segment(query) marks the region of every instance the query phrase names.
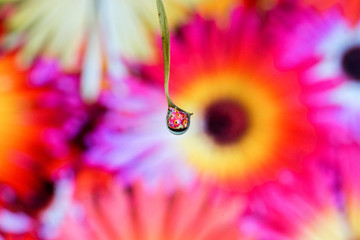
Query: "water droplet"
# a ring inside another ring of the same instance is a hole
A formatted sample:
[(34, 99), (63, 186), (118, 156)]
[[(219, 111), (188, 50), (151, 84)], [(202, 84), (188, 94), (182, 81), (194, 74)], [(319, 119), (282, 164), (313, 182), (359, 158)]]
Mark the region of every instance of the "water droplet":
[(188, 130), (190, 123), (190, 114), (172, 107), (169, 107), (166, 119), (168, 128), (170, 132), (176, 135), (180, 135), (184, 133)]

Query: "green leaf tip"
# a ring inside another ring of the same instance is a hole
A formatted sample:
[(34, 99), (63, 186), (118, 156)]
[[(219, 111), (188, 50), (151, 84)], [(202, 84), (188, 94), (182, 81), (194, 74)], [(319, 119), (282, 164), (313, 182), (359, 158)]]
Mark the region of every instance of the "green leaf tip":
[(164, 5), (162, 1), (163, 0), (156, 0), (158, 13), (160, 27), (162, 43), (163, 52), (164, 68), (164, 78), (165, 94), (167, 99), (168, 107), (174, 107), (191, 115), (194, 113), (189, 113), (176, 106), (172, 101), (169, 95), (169, 88), (170, 66), (170, 40), (169, 27), (165, 9)]

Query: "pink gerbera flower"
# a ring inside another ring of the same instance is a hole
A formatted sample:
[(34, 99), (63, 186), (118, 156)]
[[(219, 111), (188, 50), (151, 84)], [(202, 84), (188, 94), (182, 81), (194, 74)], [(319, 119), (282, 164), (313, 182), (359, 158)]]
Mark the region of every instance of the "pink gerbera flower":
[(233, 240), (240, 239), (238, 224), (238, 217), (242, 207), (242, 202), (237, 198), (232, 198), (212, 193), (207, 187), (197, 187), (192, 190), (177, 189), (173, 194), (167, 194), (160, 185), (157, 190), (150, 192), (144, 190), (141, 181), (131, 186), (125, 187), (115, 181), (112, 176), (104, 172), (85, 170), (79, 175), (76, 185), (75, 205), (73, 211), (69, 211), (67, 217), (61, 227), (58, 240), (65, 240), (69, 239), (76, 240), (84, 239), (93, 240), (115, 240), (124, 239), (129, 240), (142, 239), (171, 240), (179, 239), (208, 240), (216, 239)]
[(14, 55), (5, 55), (0, 61), (0, 75), (1, 79), (0, 94), (0, 197), (0, 204), (14, 211), (24, 211), (31, 215), (36, 215), (51, 201), (54, 191), (54, 183), (57, 170), (69, 164), (70, 158), (74, 157), (75, 150), (74, 145), (70, 143), (77, 133), (85, 116), (83, 107), (77, 92), (76, 78), (62, 74), (57, 70), (56, 65), (53, 61), (41, 60), (29, 71), (23, 71), (16, 66)]
[(123, 178), (130, 180), (141, 176), (150, 184), (165, 179), (166, 184), (187, 180), (191, 181), (197, 175), (222, 186), (246, 189), (275, 176), (283, 169), (300, 167), (304, 156), (312, 151), (316, 143), (315, 122), (309, 120), (310, 115), (329, 113), (326, 107), (327, 102), (317, 97), (333, 85), (303, 84), (298, 78), (304, 71), (304, 66), (299, 67), (290, 72), (281, 71), (275, 68), (270, 43), (263, 40), (264, 36), (262, 18), (250, 9), (238, 8), (231, 16), (229, 25), (225, 29), (219, 28), (215, 22), (196, 17), (191, 23), (178, 29), (172, 36), (171, 70), (170, 93), (175, 102), (189, 111), (194, 112), (189, 132), (182, 136), (175, 137), (168, 133), (165, 121), (167, 108), (163, 91), (163, 69), (161, 52), (158, 53), (158, 61), (153, 65), (135, 65), (132, 70), (143, 80), (130, 79), (127, 93), (115, 91), (104, 94), (102, 101), (109, 110), (103, 122), (88, 138), (88, 144), (94, 147), (86, 155), (87, 162), (118, 171)]
[[(274, 9), (267, 14), (269, 21), (268, 23), (270, 36), (276, 39), (280, 39), (284, 40), (284, 44), (278, 44), (277, 53), (279, 57), (277, 62), (278, 66), (287, 69), (293, 69), (311, 59), (314, 64), (304, 73), (303, 78), (305, 82), (316, 82), (320, 84), (338, 84), (338, 87), (322, 98), (339, 106), (342, 110), (333, 119), (335, 122), (340, 123), (345, 127), (360, 141), (360, 130), (358, 126), (358, 122), (360, 118), (360, 106), (357, 97), (360, 92), (360, 72), (358, 66), (360, 63), (360, 24), (350, 25), (340, 8), (334, 7), (328, 9), (320, 14), (311, 7), (297, 2), (285, 1), (285, 3), (278, 4)], [(333, 81), (337, 79), (337, 83)]]
[(281, 174), (277, 182), (267, 184), (253, 191), (250, 195), (250, 202), (246, 216), (244, 221), (242, 227), (249, 235), (255, 239), (297, 240), (334, 239), (342, 240), (357, 239), (360, 237), (360, 228), (358, 222), (360, 215), (360, 189), (359, 180), (360, 166), (359, 162), (360, 152), (360, 147), (355, 143), (349, 143), (338, 145), (328, 145), (327, 152), (323, 152), (328, 156), (320, 156), (315, 157), (313, 162), (301, 176), (288, 171)]

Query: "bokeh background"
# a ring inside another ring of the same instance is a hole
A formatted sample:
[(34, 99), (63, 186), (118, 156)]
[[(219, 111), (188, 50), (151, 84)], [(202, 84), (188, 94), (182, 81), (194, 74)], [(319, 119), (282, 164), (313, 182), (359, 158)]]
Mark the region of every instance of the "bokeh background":
[(170, 26), (171, 52), (170, 95), (177, 105), (193, 114), (189, 131), (180, 136), (171, 135), (166, 126), (167, 105), (164, 90), (161, 40), (155, 0), (0, 0), (0, 240), (292, 240), (360, 240), (360, 22), (360, 0), (164, 0)]

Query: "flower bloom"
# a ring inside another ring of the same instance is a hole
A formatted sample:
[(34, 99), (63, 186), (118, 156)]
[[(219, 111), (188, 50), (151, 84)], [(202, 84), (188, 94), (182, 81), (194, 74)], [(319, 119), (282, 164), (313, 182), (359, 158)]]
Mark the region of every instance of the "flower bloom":
[[(332, 8), (320, 14), (310, 7), (295, 3), (289, 3), (285, 4), (278, 4), (268, 15), (270, 24), (269, 25), (271, 36), (284, 40), (285, 44), (279, 44), (277, 54), (279, 55), (278, 64), (281, 68), (288, 69), (292, 69), (304, 64), (304, 61), (312, 59), (313, 65), (305, 72), (303, 77), (305, 82), (316, 82), (320, 84), (332, 84), (338, 86), (326, 95), (320, 97), (326, 101), (333, 103), (338, 106), (340, 111), (334, 116), (333, 120), (349, 130), (358, 139), (360, 139), (360, 130), (357, 124), (360, 118), (360, 106), (357, 100), (357, 96), (360, 90), (360, 73), (357, 66), (360, 62), (360, 36), (359, 25), (351, 26), (347, 21), (342, 12), (337, 8)], [(273, 28), (274, 24), (278, 27)]]
[[(104, 47), (115, 47), (117, 54), (121, 54), (131, 58), (135, 58), (147, 59), (153, 55), (153, 50), (151, 46), (151, 32), (158, 28), (156, 12), (156, 3), (153, 4), (148, 1), (104, 1), (100, 2), (98, 6), (94, 3), (82, 0), (76, 2), (52, 0), (51, 2), (43, 1), (39, 6), (39, 2), (31, 0), (18, 0), (14, 1), (2, 0), (1, 5), (11, 5), (14, 9), (6, 16), (5, 21), (9, 31), (6, 32), (8, 40), (4, 43), (13, 45), (17, 43), (19, 37), (25, 35), (27, 41), (22, 52), (25, 60), (33, 59), (43, 50), (50, 56), (59, 58), (63, 66), (68, 67), (76, 67), (80, 59), (78, 54), (82, 52), (84, 47), (84, 42), (87, 38), (88, 30), (94, 27), (93, 22), (99, 23), (106, 40), (111, 46)], [(186, 15), (186, 10), (189, 6), (189, 2), (173, 0), (168, 3), (169, 19), (172, 25), (184, 19)], [(67, 13), (67, 19), (63, 18), (65, 13)], [(44, 42), (50, 43), (44, 47)], [(122, 43), (115, 43), (116, 39)], [(66, 32), (74, 34), (65, 34)]]
[(307, 239), (311, 240), (320, 239), (337, 239), (341, 240), (358, 239), (360, 235), (360, 229), (358, 224), (358, 220), (360, 216), (360, 194), (359, 175), (360, 171), (359, 164), (360, 148), (358, 144), (352, 142), (345, 144), (328, 146), (326, 154), (326, 157), (320, 155), (314, 158), (315, 161), (300, 175), (288, 171), (281, 174), (277, 182), (269, 183), (253, 191), (250, 198), (246, 220), (244, 222), (243, 228), (248, 231), (249, 236), (259, 239)]
[(74, 156), (74, 149), (70, 143), (81, 125), (83, 114), (78, 95), (71, 95), (78, 90), (73, 78), (64, 76), (57, 78), (53, 69), (54, 65), (41, 60), (31, 71), (23, 71), (16, 67), (14, 55), (5, 55), (0, 62), (0, 75), (2, 83), (0, 89), (0, 136), (0, 203), (14, 211), (24, 211), (30, 214), (35, 214), (50, 202), (54, 191), (54, 177), (57, 170), (69, 164), (70, 158)]
[(144, 190), (140, 181), (130, 186), (123, 186), (115, 181), (108, 173), (91, 170), (86, 170), (79, 174), (76, 185), (75, 203), (73, 211), (69, 211), (67, 217), (61, 227), (57, 240), (68, 239), (110, 240), (125, 239), (129, 240), (142, 239), (172, 240), (179, 239), (210, 240), (219, 238), (229, 240), (239, 239), (238, 217), (242, 207), (242, 203), (238, 198), (226, 197), (220, 194), (212, 194), (211, 190), (205, 187), (196, 187), (192, 190), (177, 189), (174, 193), (169, 194), (160, 186), (154, 191), (149, 192)]
[[(88, 144), (93, 147), (86, 153), (86, 161), (90, 164), (99, 165), (118, 172), (123, 178), (129, 180), (141, 177), (147, 179), (146, 183), (164, 180), (168, 184), (185, 179), (190, 181), (199, 176), (222, 186), (245, 189), (272, 178), (282, 169), (300, 167), (303, 156), (312, 151), (316, 142), (316, 123), (309, 120), (311, 114), (321, 114), (326, 102), (316, 96), (327, 92), (331, 85), (322, 86), (302, 83), (297, 76), (304, 72), (304, 67), (299, 67), (290, 72), (281, 71), (275, 68), (270, 43), (262, 41), (263, 37), (261, 17), (252, 11), (239, 8), (233, 12), (229, 26), (224, 29), (217, 27), (216, 22), (195, 17), (191, 23), (180, 28), (172, 37), (170, 94), (177, 105), (194, 113), (189, 131), (181, 137), (175, 137), (167, 133), (165, 119), (167, 108), (163, 91), (163, 67), (160, 50), (158, 56), (158, 61), (153, 65), (134, 64), (133, 71), (139, 74), (140, 78), (130, 76), (127, 92), (109, 91), (103, 95), (102, 102), (109, 110), (104, 120), (88, 138)], [(331, 115), (332, 110), (324, 108)]]
[[(154, 42), (152, 36), (158, 29), (158, 22), (155, 2), (146, 0), (130, 1), (115, 0), (95, 1), (81, 0), (74, 2), (70, 0), (53, 0), (49, 1), (19, 0), (14, 1), (2, 0), (0, 4), (4, 9), (11, 9), (4, 19), (6, 30), (4, 35), (3, 48), (15, 49), (22, 45), (19, 58), (21, 63), (29, 65), (39, 55), (59, 59), (62, 69), (68, 71), (81, 70), (81, 91), (83, 98), (89, 102), (95, 102), (101, 89), (101, 81), (103, 76), (118, 77), (123, 75), (126, 70), (121, 61), (122, 56), (128, 59), (140, 59), (148, 61), (154, 59)], [(191, 1), (170, 0), (166, 2), (171, 26), (184, 21), (189, 14), (191, 7)]]

